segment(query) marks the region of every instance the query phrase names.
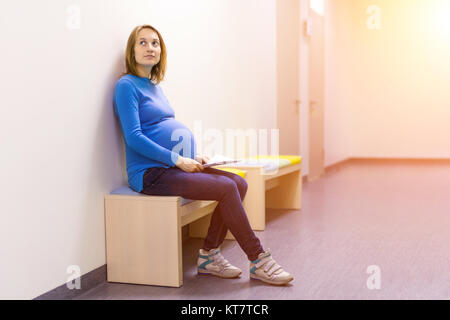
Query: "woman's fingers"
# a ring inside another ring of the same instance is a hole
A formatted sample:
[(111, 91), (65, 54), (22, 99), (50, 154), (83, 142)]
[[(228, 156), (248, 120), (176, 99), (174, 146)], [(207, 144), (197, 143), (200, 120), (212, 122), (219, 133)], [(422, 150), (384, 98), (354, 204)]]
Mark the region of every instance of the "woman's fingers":
[(201, 165), (200, 163), (196, 165), (197, 171), (199, 172), (203, 170), (204, 169), (202, 163)]
[[(179, 168), (186, 172), (200, 172), (204, 169), (203, 165), (196, 160), (190, 158), (186, 158), (180, 157), (178, 162), (177, 160), (177, 165)], [(200, 161), (202, 160), (200, 159), (199, 159)]]

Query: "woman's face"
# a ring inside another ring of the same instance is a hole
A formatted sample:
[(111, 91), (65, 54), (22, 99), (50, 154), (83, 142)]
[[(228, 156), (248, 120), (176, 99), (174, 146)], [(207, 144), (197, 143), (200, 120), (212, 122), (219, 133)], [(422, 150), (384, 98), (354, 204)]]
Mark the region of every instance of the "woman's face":
[(155, 65), (159, 63), (160, 59), (161, 52), (160, 41), (157, 33), (153, 29), (145, 28), (139, 31), (134, 48), (136, 63), (142, 67), (151, 68)]

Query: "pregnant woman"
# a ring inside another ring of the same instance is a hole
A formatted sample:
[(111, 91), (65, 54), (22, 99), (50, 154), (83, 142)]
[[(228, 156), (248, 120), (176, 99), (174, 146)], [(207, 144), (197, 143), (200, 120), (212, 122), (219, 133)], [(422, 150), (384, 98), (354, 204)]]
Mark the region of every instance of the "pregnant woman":
[(117, 81), (114, 94), (114, 110), (119, 119), (126, 147), (126, 157), (128, 180), (130, 187), (137, 192), (149, 195), (168, 196), (178, 196), (195, 200), (218, 200), (203, 246), (199, 251), (198, 262), (198, 273), (212, 275), (224, 278), (238, 278), (242, 271), (228, 262), (221, 254), (220, 247), (229, 229), (250, 261), (250, 277), (275, 285), (283, 285), (293, 280), (293, 276), (284, 270), (274, 261), (270, 252), (263, 249), (259, 240), (251, 228), (242, 203), (247, 190), (247, 182), (238, 175), (213, 168), (202, 168), (209, 160), (207, 156), (196, 155), (196, 144), (192, 132), (183, 124), (175, 119), (175, 114), (159, 84), (164, 78), (166, 67), (166, 49), (163, 39), (158, 31), (150, 25), (144, 25), (134, 28), (129, 37), (126, 50), (126, 73)]

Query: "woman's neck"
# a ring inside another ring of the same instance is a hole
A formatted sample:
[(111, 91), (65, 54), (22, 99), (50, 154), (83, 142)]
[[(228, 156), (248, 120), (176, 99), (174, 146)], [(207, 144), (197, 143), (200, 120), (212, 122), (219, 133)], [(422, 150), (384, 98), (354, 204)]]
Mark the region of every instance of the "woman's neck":
[(148, 78), (150, 78), (151, 74), (152, 67), (142, 67), (138, 65), (137, 68), (137, 72), (138, 76)]

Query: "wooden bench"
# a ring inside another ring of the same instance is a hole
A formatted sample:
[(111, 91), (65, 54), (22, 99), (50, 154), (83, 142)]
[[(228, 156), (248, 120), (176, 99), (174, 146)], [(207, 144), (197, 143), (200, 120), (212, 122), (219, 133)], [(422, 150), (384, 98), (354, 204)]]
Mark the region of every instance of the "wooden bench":
[(217, 201), (207, 201), (191, 200), (176, 196), (150, 196), (134, 192), (129, 187), (122, 187), (105, 196), (105, 218), (107, 265), (107, 281), (114, 282), (179, 287), (183, 285), (182, 254), (182, 227), (213, 212), (217, 205)]
[[(150, 196), (134, 192), (129, 187), (122, 187), (105, 196), (105, 206), (107, 269), (107, 280), (111, 282), (118, 282), (176, 287), (183, 286), (182, 259), (182, 227), (189, 224), (189, 236), (204, 238), (207, 233), (212, 213), (217, 205), (217, 201), (191, 200), (176, 196)], [(273, 170), (268, 170), (266, 165), (241, 166), (232, 168), (218, 167), (223, 170), (240, 173), (246, 180), (248, 184), (248, 189), (243, 204), (253, 230), (261, 231), (265, 230), (265, 208), (288, 209), (301, 209), (302, 174), (301, 175), (301, 161)], [(235, 239), (229, 231), (225, 239)]]
[[(179, 287), (183, 285), (182, 256), (182, 227), (211, 214), (217, 206), (217, 201), (192, 200), (176, 196), (151, 196), (135, 192), (127, 186), (122, 186), (104, 197), (105, 205), (106, 253), (107, 259), (107, 281), (114, 282)], [(233, 169), (223, 169), (240, 175), (245, 178), (245, 171)]]
[[(246, 172), (245, 177), (248, 187), (247, 193), (243, 202), (244, 210), (245, 208), (252, 229), (258, 231), (264, 231), (266, 226), (266, 217), (265, 212), (266, 208), (281, 209), (289, 209), (300, 210), (302, 203), (302, 180), (301, 157), (297, 156), (289, 156), (269, 157), (259, 157), (261, 164), (256, 163), (249, 166), (245, 166), (240, 164), (232, 167)], [(191, 223), (190, 227), (190, 237), (201, 238), (206, 236), (211, 217), (210, 215)], [(274, 160), (279, 157), (279, 163), (271, 162), (275, 165), (270, 166), (270, 159)], [(226, 238), (230, 240), (235, 238), (228, 232)], [(268, 159), (269, 163), (263, 164), (264, 159)], [(223, 169), (226, 167), (222, 166), (217, 168)]]
[[(247, 174), (246, 178), (249, 185), (250, 196), (247, 214), (253, 229), (262, 231), (266, 228), (265, 208), (280, 209), (288, 209), (301, 210), (302, 200), (302, 180), (301, 157), (291, 156), (280, 156), (280, 167), (275, 169), (270, 169), (261, 166), (253, 167), (247, 167), (239, 166), (239, 170), (246, 170)], [(286, 163), (282, 164), (282, 160), (290, 159), (290, 163)], [(258, 202), (256, 205), (252, 204)]]

